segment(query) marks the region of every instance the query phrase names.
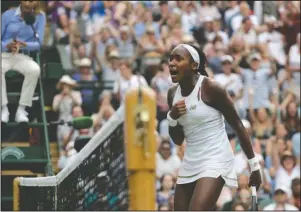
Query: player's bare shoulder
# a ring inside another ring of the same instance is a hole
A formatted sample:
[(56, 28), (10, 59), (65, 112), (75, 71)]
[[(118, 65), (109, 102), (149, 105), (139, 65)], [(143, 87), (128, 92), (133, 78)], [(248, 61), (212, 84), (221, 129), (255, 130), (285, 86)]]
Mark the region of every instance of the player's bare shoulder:
[(172, 107), (172, 104), (175, 94), (176, 91), (178, 86), (180, 85), (177, 84), (172, 86), (171, 86), (168, 91), (167, 97), (168, 99), (167, 98), (169, 106), (170, 107)]
[(224, 97), (226, 95), (226, 91), (221, 85), (221, 84), (216, 81), (215, 80), (205, 76), (201, 86), (202, 93), (201, 95), (204, 102), (210, 105), (221, 101), (223, 99), (220, 97)]

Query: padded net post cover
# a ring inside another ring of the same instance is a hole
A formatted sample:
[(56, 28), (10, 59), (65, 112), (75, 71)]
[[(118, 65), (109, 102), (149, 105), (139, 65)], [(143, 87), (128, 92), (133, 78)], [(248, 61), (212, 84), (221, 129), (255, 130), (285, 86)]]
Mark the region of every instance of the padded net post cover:
[(124, 108), (122, 105), (111, 118), (93, 137), (89, 142), (77, 155), (73, 157), (71, 162), (56, 176), (35, 178), (20, 178), (20, 210), (34, 211), (37, 210), (82, 210), (99, 210), (128, 210), (128, 195), (127, 172), (125, 161), (124, 140), (124, 132), (123, 128), (124, 118)]

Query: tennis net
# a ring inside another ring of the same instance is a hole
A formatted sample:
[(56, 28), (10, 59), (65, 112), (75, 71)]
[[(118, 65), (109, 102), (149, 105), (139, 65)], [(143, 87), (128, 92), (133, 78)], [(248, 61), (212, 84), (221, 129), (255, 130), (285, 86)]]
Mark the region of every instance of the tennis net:
[(128, 210), (128, 193), (127, 172), (125, 164), (124, 141), (124, 132), (123, 128), (124, 118), (124, 108), (122, 105), (110, 119), (96, 134), (88, 143), (72, 160), (64, 169), (55, 176), (32, 178), (20, 178), (17, 200), (19, 200), (17, 204), (19, 209), (28, 211), (43, 210), (66, 210), (70, 211), (79, 210)]

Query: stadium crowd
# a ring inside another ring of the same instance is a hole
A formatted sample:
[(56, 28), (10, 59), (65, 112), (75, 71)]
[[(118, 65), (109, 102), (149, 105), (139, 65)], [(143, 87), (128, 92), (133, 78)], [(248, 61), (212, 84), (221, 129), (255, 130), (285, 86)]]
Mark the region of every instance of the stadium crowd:
[[(168, 66), (168, 56), (172, 48), (181, 43), (193, 44), (201, 48), (207, 56), (207, 71), (210, 77), (216, 80), (228, 90), (245, 127), (248, 131), (256, 154), (261, 162), (263, 183), (258, 192), (259, 210), (300, 210), (300, 44), (300, 2), (296, 1), (125, 1), (48, 1), (46, 7), (47, 23), (44, 38), (44, 46), (62, 46), (61, 57), (68, 68), (57, 84), (58, 93), (53, 98), (52, 109), (58, 113), (59, 119), (70, 120), (87, 114), (93, 118), (93, 128), (78, 131), (66, 126), (58, 126), (57, 137), (61, 150), (58, 165), (62, 170), (75, 154), (74, 141), (78, 135), (87, 135), (91, 136), (103, 126), (122, 103), (127, 90), (140, 84), (153, 88), (157, 95), (157, 210), (173, 210), (173, 199), (176, 175), (185, 151), (185, 142), (181, 147), (174, 145), (169, 136), (166, 115), (169, 110), (167, 99), (167, 91), (172, 84)], [(218, 210), (246, 210), (250, 208), (251, 194), (248, 184), (249, 168), (247, 160), (231, 127), (225, 122), (227, 132), (235, 157), (239, 186), (237, 190), (224, 187), (216, 206)], [(113, 83), (110, 89), (103, 90), (95, 101), (95, 89), (89, 88), (77, 89), (78, 83), (83, 81), (102, 83), (106, 81)]]

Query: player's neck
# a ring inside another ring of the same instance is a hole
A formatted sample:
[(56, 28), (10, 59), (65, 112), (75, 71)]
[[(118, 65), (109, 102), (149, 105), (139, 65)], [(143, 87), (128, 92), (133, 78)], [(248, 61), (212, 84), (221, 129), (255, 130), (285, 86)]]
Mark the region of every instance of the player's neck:
[(186, 97), (186, 96), (190, 95), (190, 94), (193, 90), (197, 82), (198, 78), (199, 77), (192, 76), (190, 77), (188, 79), (188, 77), (179, 82), (179, 84), (181, 88), (181, 92), (182, 96)]

